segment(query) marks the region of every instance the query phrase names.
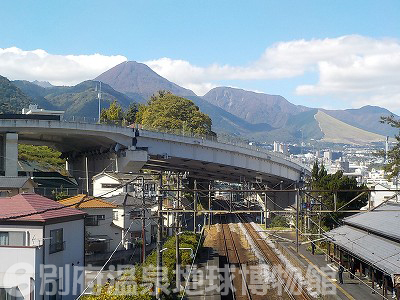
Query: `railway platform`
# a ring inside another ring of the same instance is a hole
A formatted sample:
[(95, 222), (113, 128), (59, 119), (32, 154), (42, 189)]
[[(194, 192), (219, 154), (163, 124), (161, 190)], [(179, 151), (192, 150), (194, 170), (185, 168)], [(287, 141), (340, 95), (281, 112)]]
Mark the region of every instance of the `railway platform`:
[(205, 247), (200, 253), (195, 263), (196, 267), (196, 271), (195, 273), (204, 275), (200, 277), (195, 276), (191, 277), (186, 290), (186, 294), (185, 299), (192, 300), (221, 300), (221, 296), (219, 290), (218, 291), (219, 283), (216, 287), (215, 276), (212, 274), (208, 274), (211, 272), (218, 269), (219, 265), (219, 256), (217, 252), (210, 247)]
[[(345, 271), (343, 275), (344, 283), (339, 285), (337, 273), (337, 267), (330, 261), (326, 261), (326, 256), (323, 254), (317, 254), (313, 255), (310, 251), (307, 251), (307, 244), (299, 245), (299, 253), (296, 252), (295, 237), (295, 233), (280, 233), (279, 235), (287, 239), (293, 240), (293, 242), (288, 241), (284, 242), (280, 241), (279, 243), (287, 252), (294, 259), (299, 262), (306, 272), (310, 270), (310, 268), (316, 270), (315, 274), (318, 274), (322, 280), (329, 281), (334, 286), (335, 292), (333, 295), (329, 295), (326, 299), (362, 299), (366, 300), (373, 299), (386, 299), (382, 297), (382, 289), (378, 289), (372, 290), (370, 282), (364, 277), (359, 280), (357, 278), (351, 279), (348, 273)], [(387, 298), (392, 300), (392, 296), (390, 293)]]

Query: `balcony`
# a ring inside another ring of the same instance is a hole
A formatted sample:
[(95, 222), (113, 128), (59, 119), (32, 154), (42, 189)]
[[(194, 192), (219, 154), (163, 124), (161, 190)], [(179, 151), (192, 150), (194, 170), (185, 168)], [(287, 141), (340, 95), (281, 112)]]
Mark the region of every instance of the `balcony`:
[(55, 253), (58, 252), (65, 250), (65, 241), (61, 242), (55, 243), (49, 245), (49, 254)]

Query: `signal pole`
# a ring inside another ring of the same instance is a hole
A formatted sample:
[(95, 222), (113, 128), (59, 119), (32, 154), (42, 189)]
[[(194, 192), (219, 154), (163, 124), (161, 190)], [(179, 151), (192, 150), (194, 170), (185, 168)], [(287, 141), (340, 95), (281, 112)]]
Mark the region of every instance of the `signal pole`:
[[(180, 224), (179, 216), (179, 212), (176, 212), (175, 223), (175, 229), (176, 239), (175, 243), (176, 257), (176, 289), (179, 294), (180, 291), (180, 261), (179, 240), (180, 228), (179, 224)], [(179, 211), (181, 205), (180, 203), (181, 191), (180, 193), (181, 184), (181, 180), (180, 175), (178, 172), (177, 193), (177, 200), (176, 207)]]

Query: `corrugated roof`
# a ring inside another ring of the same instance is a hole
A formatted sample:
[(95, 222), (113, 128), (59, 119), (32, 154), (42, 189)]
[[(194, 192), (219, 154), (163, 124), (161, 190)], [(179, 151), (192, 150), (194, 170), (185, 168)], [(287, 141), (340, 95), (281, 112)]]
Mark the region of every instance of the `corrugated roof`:
[(361, 259), (389, 274), (400, 274), (400, 244), (398, 243), (367, 232), (363, 230), (346, 225), (343, 225), (324, 234), (330, 238), (334, 243), (345, 249)]
[(29, 177), (14, 177), (4, 176), (0, 176), (0, 188), (22, 188), (29, 179)]
[[(64, 217), (77, 216), (81, 215), (83, 217), (85, 213), (74, 208), (66, 207), (56, 201), (43, 197), (43, 196), (31, 193), (22, 193), (24, 194), (19, 194), (12, 197), (0, 198), (0, 221), (29, 221), (44, 222)], [(14, 219), (6, 219), (10, 217)], [(25, 216), (19, 217), (21, 215)]]
[(359, 213), (352, 216), (348, 217), (343, 220), (344, 223), (349, 225), (358, 227), (374, 233), (392, 238), (398, 240), (400, 243), (400, 203), (389, 202), (372, 211)]
[(117, 206), (111, 203), (102, 200), (97, 198), (91, 198), (88, 196), (84, 194), (78, 194), (78, 195), (58, 201), (59, 203), (64, 205), (67, 206), (73, 206), (73, 207), (81, 209), (86, 208), (116, 208)]

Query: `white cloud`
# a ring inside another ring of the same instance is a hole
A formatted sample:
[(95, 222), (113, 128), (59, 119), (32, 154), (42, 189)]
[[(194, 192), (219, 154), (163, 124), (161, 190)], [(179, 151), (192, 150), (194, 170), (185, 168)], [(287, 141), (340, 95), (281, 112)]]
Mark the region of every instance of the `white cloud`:
[(1, 75), (13, 80), (18, 79), (48, 81), (55, 85), (73, 85), (85, 80), (91, 79), (121, 62), (126, 61), (126, 57), (120, 55), (112, 56), (107, 56), (99, 54), (83, 55), (58, 55), (50, 54), (44, 50), (40, 49), (27, 51), (14, 47), (1, 49), (0, 47), (0, 69)]
[(302, 76), (307, 73), (313, 73), (318, 75), (319, 79), (315, 84), (297, 86), (296, 94), (310, 96), (325, 96), (334, 97), (339, 100), (348, 102), (353, 106), (372, 104), (385, 106), (391, 109), (400, 109), (400, 41), (388, 38), (377, 39), (356, 35), (351, 35), (334, 38), (289, 41), (277, 43), (266, 49), (259, 59), (246, 66), (214, 65), (203, 67), (196, 66), (187, 61), (164, 58), (145, 62), (159, 74), (187, 88), (192, 88), (197, 94), (203, 94), (207, 88), (216, 85), (216, 81), (223, 80), (260, 80), (292, 78)]
[[(231, 80), (235, 80), (235, 86), (240, 85), (238, 81), (279, 79), (283, 80), (296, 77), (301, 79), (308, 74), (315, 74), (319, 80), (311, 84), (300, 84), (295, 91), (298, 95), (313, 97), (317, 99), (335, 99), (354, 107), (369, 104), (384, 106), (392, 110), (400, 110), (400, 44), (399, 40), (387, 38), (378, 39), (355, 35), (334, 38), (303, 40), (297, 40), (277, 43), (269, 47), (261, 54), (259, 59), (247, 65), (241, 66), (214, 64), (206, 66), (198, 66), (184, 60), (176, 60), (166, 57), (144, 62), (156, 72), (167, 79), (193, 91), (198, 95), (202, 95), (212, 88), (218, 86), (220, 81), (227, 83)], [(46, 80), (58, 85), (70, 85), (93, 78), (106, 70), (127, 59), (122, 55), (108, 56), (99, 54), (85, 55), (54, 55), (40, 49), (29, 51), (25, 51), (14, 47), (0, 50), (0, 74), (11, 79)], [(250, 85), (245, 82), (244, 86)]]

